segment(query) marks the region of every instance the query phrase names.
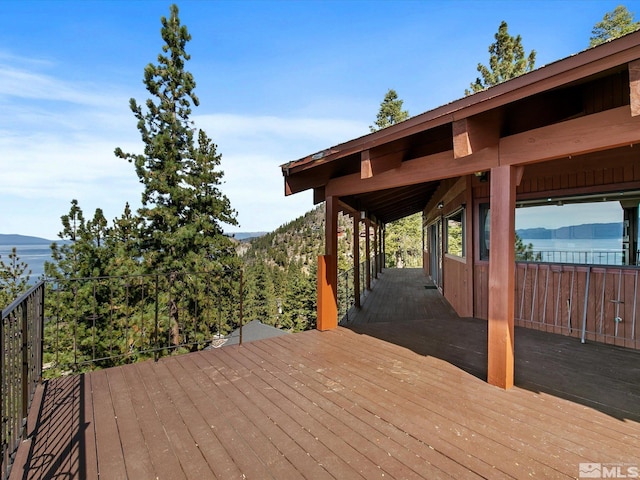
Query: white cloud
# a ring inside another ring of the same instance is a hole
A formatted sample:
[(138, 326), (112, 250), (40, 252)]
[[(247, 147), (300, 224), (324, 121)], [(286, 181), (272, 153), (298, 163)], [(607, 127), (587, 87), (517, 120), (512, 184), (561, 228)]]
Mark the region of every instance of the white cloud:
[[(28, 233), (53, 238), (59, 229), (59, 217), (68, 211), (70, 199), (78, 199), (87, 217), (99, 206), (108, 218), (119, 216), (126, 201), (137, 209), (142, 188), (131, 164), (114, 156), (114, 147), (121, 147), (125, 152), (142, 153), (143, 149), (123, 87), (106, 83), (99, 85), (66, 80), (57, 76), (54, 62), (18, 57), (0, 51), (0, 105), (3, 111), (0, 121), (0, 168), (3, 172), (3, 189), (0, 193), (0, 202), (10, 204), (9, 212), (20, 212), (19, 217), (4, 222), (5, 228), (10, 225), (19, 233), (19, 228), (30, 229)], [(361, 122), (336, 118), (315, 118), (311, 115), (291, 117), (207, 112), (191, 115), (196, 127), (204, 129), (209, 137), (217, 144), (225, 174), (221, 189), (237, 212), (241, 230), (270, 230), (297, 217), (313, 207), (310, 193), (286, 198), (280, 165), (367, 133), (369, 127)]]

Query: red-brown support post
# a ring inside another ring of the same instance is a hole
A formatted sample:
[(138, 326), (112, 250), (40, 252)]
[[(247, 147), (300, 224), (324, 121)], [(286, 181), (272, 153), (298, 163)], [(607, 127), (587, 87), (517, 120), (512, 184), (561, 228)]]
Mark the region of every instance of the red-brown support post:
[(377, 279), (378, 277), (379, 264), (378, 249), (378, 229), (377, 224), (374, 224), (374, 228), (373, 231), (374, 235), (373, 240), (374, 262), (374, 278)]
[(365, 251), (366, 257), (365, 261), (366, 271), (366, 289), (371, 291), (371, 275), (370, 252), (370, 220), (366, 217), (365, 222)]
[(360, 240), (360, 211), (353, 214), (353, 255), (354, 277), (354, 281), (353, 285), (354, 291), (354, 304), (356, 308), (361, 308), (360, 289), (360, 264), (359, 260), (360, 254), (359, 244)]
[(382, 224), (381, 227), (381, 267), (382, 269), (386, 268), (386, 258), (385, 254), (386, 250), (386, 229), (385, 224)]
[(490, 204), (491, 212), (490, 227), (491, 235), (489, 265), (488, 344), (488, 383), (506, 389), (512, 388), (514, 381), (514, 300), (515, 278), (515, 195), (517, 179), (516, 168), (507, 165), (491, 168), (491, 187)]
[(378, 261), (379, 273), (382, 273), (384, 266), (384, 229), (381, 223), (378, 227), (378, 239), (379, 237), (378, 245), (379, 263)]
[(337, 237), (338, 197), (327, 197), (325, 201), (326, 212), (325, 227), (325, 255), (318, 258), (317, 301), (317, 329), (322, 331), (336, 328), (338, 323), (337, 292)]

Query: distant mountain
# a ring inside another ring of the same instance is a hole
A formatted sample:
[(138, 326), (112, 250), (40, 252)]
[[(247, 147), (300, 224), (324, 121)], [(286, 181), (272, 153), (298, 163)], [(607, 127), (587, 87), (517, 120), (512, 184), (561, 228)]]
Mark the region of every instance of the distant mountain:
[(252, 239), (261, 237), (267, 234), (269, 232), (235, 232), (226, 234), (230, 237), (234, 238), (239, 241), (246, 241)]
[(49, 244), (53, 241), (43, 238), (39, 237), (29, 236), (14, 234), (0, 234), (0, 245), (3, 246), (33, 245), (40, 244)]
[(622, 222), (616, 222), (614, 223), (596, 223), (562, 227), (555, 229), (538, 228), (524, 229), (518, 229), (516, 233), (522, 238), (527, 240), (542, 239), (617, 239), (622, 237)]

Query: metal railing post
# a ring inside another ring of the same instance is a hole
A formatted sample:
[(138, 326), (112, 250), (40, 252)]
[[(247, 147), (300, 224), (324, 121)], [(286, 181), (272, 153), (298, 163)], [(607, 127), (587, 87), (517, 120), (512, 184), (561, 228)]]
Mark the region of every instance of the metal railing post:
[(243, 271), (241, 267), (240, 271), (239, 300), (239, 320), (240, 324), (239, 337), (239, 344), (242, 345), (243, 333)]
[(22, 389), (21, 404), (22, 426), (22, 436), (23, 440), (26, 439), (26, 420), (28, 415), (29, 385), (28, 337), (28, 304), (29, 300), (27, 298), (27, 304), (22, 306), (21, 324), (22, 348), (22, 372), (21, 385)]
[(159, 327), (158, 323), (159, 319), (159, 276), (157, 273), (155, 276), (155, 301), (154, 324), (154, 360), (156, 363), (159, 359), (159, 351), (160, 347), (159, 342)]

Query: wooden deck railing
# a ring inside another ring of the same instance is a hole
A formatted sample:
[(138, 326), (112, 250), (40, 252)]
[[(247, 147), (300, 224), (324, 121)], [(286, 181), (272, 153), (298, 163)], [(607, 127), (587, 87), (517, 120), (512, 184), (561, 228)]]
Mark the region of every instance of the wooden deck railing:
[(578, 337), (582, 342), (593, 341), (613, 344), (630, 348), (640, 349), (640, 342), (638, 328), (640, 313), (640, 267), (626, 266), (610, 266), (519, 262), (516, 266), (515, 320), (517, 325)]
[(2, 480), (8, 478), (14, 455), (24, 435), (28, 412), (37, 384), (41, 379), (42, 367), (45, 283), (40, 282), (2, 311), (2, 320), (0, 326), (0, 416), (1, 467), (0, 476)]

